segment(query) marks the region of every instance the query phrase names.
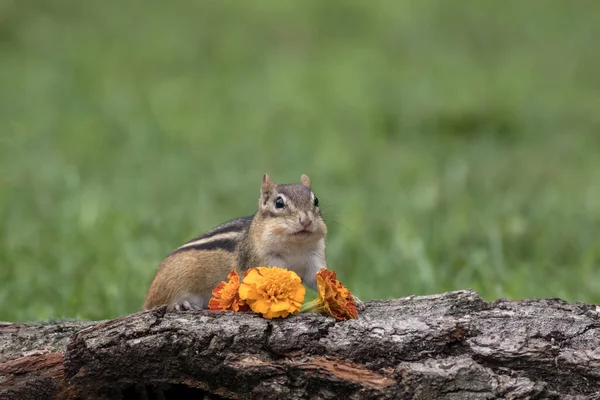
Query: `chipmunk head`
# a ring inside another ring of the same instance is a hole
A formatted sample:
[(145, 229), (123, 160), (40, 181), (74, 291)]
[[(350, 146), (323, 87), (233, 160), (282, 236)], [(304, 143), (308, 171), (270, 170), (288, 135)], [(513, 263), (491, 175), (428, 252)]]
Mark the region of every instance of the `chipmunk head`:
[(262, 182), (259, 201), (258, 214), (269, 222), (266, 226), (269, 232), (266, 233), (285, 237), (288, 242), (302, 243), (307, 242), (316, 242), (325, 237), (327, 230), (319, 208), (319, 200), (312, 191), (309, 176), (302, 174), (300, 184), (277, 184), (271, 180), (269, 176), (265, 174)]

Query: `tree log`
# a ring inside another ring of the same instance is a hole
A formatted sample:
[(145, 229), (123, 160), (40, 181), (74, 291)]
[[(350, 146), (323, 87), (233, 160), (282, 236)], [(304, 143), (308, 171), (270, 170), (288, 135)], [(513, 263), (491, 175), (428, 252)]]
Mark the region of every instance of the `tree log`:
[(266, 320), (253, 313), (198, 311), (168, 313), (161, 307), (108, 321), (90, 322), (73, 321), (39, 324), (0, 324), (0, 399), (18, 399), (176, 399), (196, 398), (325, 399), (329, 398), (376, 399), (600, 399), (600, 307), (556, 299), (484, 302), (474, 291), (466, 290), (436, 295), (367, 302), (366, 308), (357, 319), (342, 322), (316, 314), (302, 314), (281, 320)]

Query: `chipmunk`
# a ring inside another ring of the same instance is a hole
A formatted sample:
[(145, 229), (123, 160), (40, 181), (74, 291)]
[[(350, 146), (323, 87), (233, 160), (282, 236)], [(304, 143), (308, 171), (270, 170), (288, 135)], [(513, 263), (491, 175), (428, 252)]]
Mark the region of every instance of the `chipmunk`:
[[(145, 310), (160, 305), (167, 305), (167, 311), (191, 310), (207, 308), (213, 289), (222, 281), (226, 280), (229, 272), (235, 268), (240, 276), (251, 267), (262, 266), (277, 266), (295, 271), (307, 287), (317, 291), (316, 274), (321, 268), (327, 268), (325, 257), (325, 240), (327, 228), (320, 211), (318, 199), (312, 191), (309, 176), (301, 174), (301, 184), (277, 184), (265, 173), (262, 182), (257, 212), (249, 216), (235, 219), (218, 226), (180, 246), (163, 260), (149, 288), (144, 305)], [(355, 304), (359, 310), (364, 308), (363, 303), (354, 296)]]

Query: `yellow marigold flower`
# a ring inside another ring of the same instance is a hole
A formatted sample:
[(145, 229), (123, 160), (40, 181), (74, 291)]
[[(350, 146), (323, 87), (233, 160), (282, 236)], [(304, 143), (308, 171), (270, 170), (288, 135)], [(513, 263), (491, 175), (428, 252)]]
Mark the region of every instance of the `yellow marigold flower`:
[(318, 290), (318, 298), (302, 307), (302, 311), (308, 312), (312, 311), (315, 312), (328, 314), (339, 320), (352, 319), (358, 317), (358, 312), (354, 303), (354, 299), (350, 291), (340, 282), (336, 278), (336, 272), (322, 268), (316, 275)]
[(210, 310), (232, 310), (237, 312), (240, 311), (249, 311), (249, 307), (239, 296), (238, 291), (240, 284), (239, 276), (235, 270), (232, 270), (228, 275), (229, 282), (222, 281), (212, 292), (213, 296), (208, 303)]
[(248, 270), (239, 289), (240, 298), (246, 302), (254, 312), (260, 313), (264, 318), (269, 319), (280, 317), (284, 318), (291, 314), (297, 314), (300, 310), (306, 291), (299, 276), (293, 271), (287, 269), (276, 267), (264, 267), (260, 266)]

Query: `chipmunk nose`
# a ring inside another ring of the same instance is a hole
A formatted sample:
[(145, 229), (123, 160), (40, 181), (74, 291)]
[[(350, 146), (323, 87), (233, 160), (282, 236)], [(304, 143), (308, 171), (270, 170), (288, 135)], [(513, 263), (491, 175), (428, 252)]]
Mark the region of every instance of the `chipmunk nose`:
[(305, 215), (300, 215), (300, 223), (304, 228), (308, 228), (312, 223), (312, 221), (309, 217), (308, 215), (304, 214)]

